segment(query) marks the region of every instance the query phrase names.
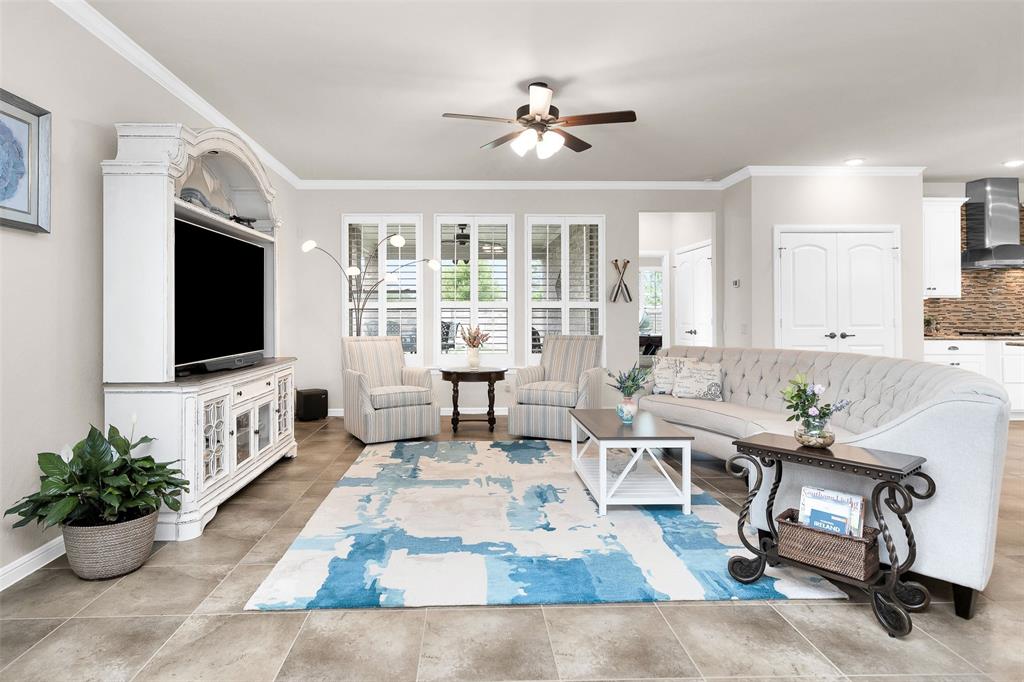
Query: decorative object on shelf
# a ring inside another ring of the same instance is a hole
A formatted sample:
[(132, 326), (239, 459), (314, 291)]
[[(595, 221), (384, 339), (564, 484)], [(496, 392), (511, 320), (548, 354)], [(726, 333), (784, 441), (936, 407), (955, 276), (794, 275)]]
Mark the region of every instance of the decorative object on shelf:
[(810, 384), (804, 374), (797, 374), (782, 392), (786, 407), (794, 412), (786, 420), (801, 422), (794, 433), (795, 438), (803, 445), (816, 448), (827, 448), (835, 442), (835, 434), (827, 428), (829, 419), (835, 414), (847, 408), (851, 402), (847, 400), (838, 400), (835, 404), (829, 403), (819, 406), (819, 401), (826, 388), (820, 384)]
[(621, 421), (625, 424), (632, 424), (638, 410), (637, 402), (634, 397), (650, 379), (651, 373), (651, 368), (642, 368), (635, 364), (630, 370), (616, 374), (609, 371), (608, 376), (614, 380), (608, 385), (614, 388), (622, 394), (623, 399), (616, 408), (616, 413)]
[[(440, 262), (436, 259), (422, 258), (401, 264), (370, 285), (369, 280), (364, 280), (365, 270), (361, 270), (358, 266), (343, 266), (340, 261), (327, 251), (320, 247), (315, 240), (307, 240), (301, 244), (301, 252), (308, 253), (315, 249), (325, 253), (339, 267), (345, 278), (354, 303), (355, 317), (355, 328), (351, 331), (354, 336), (362, 336), (362, 321), (365, 310), (374, 292), (390, 277), (406, 267), (415, 265), (422, 262), (427, 264), (432, 270), (436, 271), (440, 269)], [(396, 233), (388, 235), (377, 243), (367, 260), (366, 271), (375, 259), (379, 259), (379, 249), (386, 242), (397, 248), (404, 246), (406, 241), (402, 235)]]
[(467, 362), (469, 367), (475, 369), (480, 366), (480, 349), (485, 342), (490, 339), (490, 334), (482, 331), (479, 326), (474, 327), (470, 326), (460, 326), (460, 336), (467, 347)]
[(50, 232), (51, 128), (51, 113), (5, 90), (0, 89), (0, 225), (36, 232)]
[(125, 437), (111, 424), (106, 437), (92, 426), (86, 438), (60, 454), (50, 452), (38, 454), (38, 464), (43, 474), (39, 492), (24, 498), (4, 513), (23, 517), (13, 527), (23, 526), (34, 520), (45, 528), (59, 524), (62, 529), (69, 563), (75, 573), (85, 579), (109, 578), (133, 572), (149, 558), (155, 537), (158, 510), (162, 504), (175, 511), (180, 510), (180, 493), (189, 491), (189, 481), (178, 477), (182, 472), (150, 456), (134, 457), (131, 451), (154, 440), (147, 435), (132, 443), (133, 436)]
[(925, 315), (923, 319), (924, 331), (924, 335), (932, 335), (938, 333), (938, 322), (934, 316)]
[(612, 264), (618, 275), (618, 279), (613, 287), (610, 299), (611, 302), (619, 302), (620, 295), (625, 302), (631, 302), (632, 298), (631, 293), (624, 279), (630, 261), (628, 259), (624, 260), (620, 263), (618, 259), (613, 259)]

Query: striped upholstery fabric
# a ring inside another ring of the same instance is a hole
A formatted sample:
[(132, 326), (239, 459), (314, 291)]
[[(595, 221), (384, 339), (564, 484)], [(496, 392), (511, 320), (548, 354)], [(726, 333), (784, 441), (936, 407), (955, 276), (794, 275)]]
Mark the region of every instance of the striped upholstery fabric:
[(578, 391), (578, 385), (566, 382), (550, 381), (541, 381), (521, 386), (516, 393), (516, 399), (519, 404), (544, 405), (567, 407), (575, 407), (577, 403)]
[(423, 387), (401, 386), (384, 386), (370, 389), (369, 394), (371, 404), (373, 408), (378, 410), (388, 408), (428, 404), (432, 401), (432, 390)]
[(599, 365), (602, 346), (602, 336), (569, 335), (547, 336), (544, 342), (541, 365), (545, 367), (545, 380), (577, 383), (584, 371)]
[(545, 339), (541, 365), (517, 370), (518, 389), (516, 404), (509, 407), (509, 433), (513, 435), (566, 440), (570, 439), (570, 423), (568, 409), (572, 407), (600, 407), (604, 370), (599, 367), (603, 340), (602, 336), (550, 336)]
[(344, 426), (349, 432), (366, 444), (436, 435), (440, 430), (440, 408), (433, 400), (432, 381), (429, 370), (422, 368), (405, 368), (400, 340), (396, 337), (346, 337), (342, 345)]
[(344, 337), (343, 342), (343, 368), (351, 369), (366, 375), (370, 383), (370, 387), (391, 386), (402, 384), (401, 370), (404, 365), (404, 357), (400, 339), (396, 337)]

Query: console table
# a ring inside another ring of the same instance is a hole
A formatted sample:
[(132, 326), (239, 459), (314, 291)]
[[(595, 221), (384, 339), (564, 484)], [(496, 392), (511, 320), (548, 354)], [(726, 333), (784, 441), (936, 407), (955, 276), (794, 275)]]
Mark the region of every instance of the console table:
[[(451, 420), (452, 429), (453, 433), (457, 433), (460, 421), (487, 421), (490, 431), (494, 431), (496, 423), (495, 412), (495, 382), (504, 380), (507, 369), (484, 367), (474, 368), (466, 367), (464, 368), (449, 368), (441, 370), (442, 379), (452, 383), (452, 400), (453, 410)], [(487, 382), (488, 408), (485, 418), (468, 418), (462, 417), (459, 409), (459, 385), (463, 382)]]
[[(763, 433), (749, 438), (734, 441), (738, 454), (727, 461), (726, 470), (738, 479), (748, 476), (748, 469), (739, 462), (745, 462), (754, 471), (755, 479), (740, 513), (737, 528), (742, 542), (756, 557), (733, 556), (728, 563), (729, 574), (738, 581), (747, 584), (755, 582), (762, 577), (766, 566), (787, 565), (796, 566), (834, 580), (861, 587), (870, 593), (873, 611), (878, 621), (892, 637), (906, 636), (913, 629), (910, 613), (922, 610), (930, 604), (930, 595), (925, 585), (901, 579), (916, 559), (916, 543), (908, 517), (915, 500), (929, 499), (935, 492), (935, 482), (921, 470), (926, 458), (839, 444), (823, 449), (800, 446), (793, 437), (776, 434)], [(889, 567), (862, 581), (779, 555), (777, 531), (773, 507), (782, 476), (783, 462), (801, 466), (823, 468), (846, 472), (878, 481), (871, 495), (871, 505), (889, 561)], [(759, 546), (751, 545), (743, 531), (749, 521), (751, 504), (761, 488), (765, 468), (774, 470), (774, 475), (765, 508), (767, 532), (758, 530)], [(883, 514), (883, 505), (898, 517), (907, 538), (908, 556), (900, 562), (891, 532)], [(915, 477), (924, 483), (924, 488), (921, 492), (908, 482)]]

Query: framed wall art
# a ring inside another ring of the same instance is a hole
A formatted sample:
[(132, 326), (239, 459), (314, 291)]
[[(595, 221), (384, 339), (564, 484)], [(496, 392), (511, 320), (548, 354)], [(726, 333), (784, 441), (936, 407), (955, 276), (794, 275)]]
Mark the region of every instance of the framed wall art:
[(19, 229), (50, 233), (50, 194), (51, 116), (50, 112), (0, 88), (0, 225)]

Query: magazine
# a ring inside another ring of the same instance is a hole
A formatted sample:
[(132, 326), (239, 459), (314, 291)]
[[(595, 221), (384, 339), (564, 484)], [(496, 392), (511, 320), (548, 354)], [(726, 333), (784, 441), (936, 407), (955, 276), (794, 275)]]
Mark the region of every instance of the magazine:
[(863, 537), (865, 510), (865, 497), (805, 485), (801, 491), (799, 514), (799, 522), (807, 526), (832, 533), (857, 537)]

